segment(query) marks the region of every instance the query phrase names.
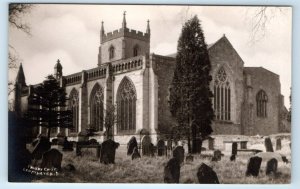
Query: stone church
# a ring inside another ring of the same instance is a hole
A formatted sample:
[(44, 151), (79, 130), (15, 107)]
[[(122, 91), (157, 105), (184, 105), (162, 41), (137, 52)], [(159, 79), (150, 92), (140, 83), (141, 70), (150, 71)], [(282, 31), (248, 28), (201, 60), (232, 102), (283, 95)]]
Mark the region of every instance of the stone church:
[[(112, 131), (115, 141), (125, 145), (133, 135), (140, 141), (142, 134), (149, 133), (154, 143), (169, 128), (177, 124), (170, 114), (168, 103), (169, 97), (169, 89), (176, 63), (176, 54), (165, 56), (150, 53), (150, 40), (151, 32), (148, 20), (145, 33), (127, 28), (125, 14), (124, 14), (121, 28), (112, 32), (105, 33), (103, 22), (101, 26), (98, 59), (98, 64), (95, 68), (68, 75), (63, 75), (63, 63), (58, 60), (54, 67), (54, 75), (67, 92), (68, 98), (68, 107), (73, 113), (73, 129), (62, 129), (58, 128), (51, 131), (53, 138), (59, 133), (63, 133), (71, 140), (76, 140), (80, 132), (91, 128), (96, 131), (93, 137), (100, 141), (104, 139), (105, 132), (104, 121), (105, 114), (114, 106), (117, 119)], [(212, 44), (208, 45), (208, 50), (212, 67), (211, 74), (213, 78), (210, 89), (214, 92), (213, 105), (215, 113), (215, 119), (212, 124), (213, 130), (213, 135), (220, 135), (224, 134), (233, 135), (267, 135), (282, 132), (286, 129), (285, 117), (287, 111), (283, 103), (279, 75), (261, 67), (244, 67), (244, 62), (225, 35)], [(16, 81), (15, 104), (15, 111), (25, 112), (28, 107), (28, 97), (34, 86), (26, 85), (22, 66), (20, 66)], [(39, 128), (35, 134), (47, 132), (45, 128)]]

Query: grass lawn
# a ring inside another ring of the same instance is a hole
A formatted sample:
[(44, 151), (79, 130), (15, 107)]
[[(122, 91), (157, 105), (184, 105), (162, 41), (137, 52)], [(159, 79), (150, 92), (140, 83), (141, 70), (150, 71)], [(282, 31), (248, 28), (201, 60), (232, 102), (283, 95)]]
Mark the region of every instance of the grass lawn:
[[(165, 157), (144, 157), (132, 161), (130, 157), (126, 155), (126, 148), (122, 146), (117, 149), (115, 164), (107, 165), (101, 164), (95, 154), (97, 153), (92, 149), (82, 149), (83, 156), (79, 157), (76, 157), (75, 152), (63, 152), (62, 170), (59, 176), (53, 177), (43, 177), (32, 181), (35, 182), (77, 182), (100, 183), (163, 183), (163, 174), (164, 168), (169, 158)], [(180, 179), (180, 183), (198, 183), (197, 175), (197, 170), (200, 164), (203, 162), (212, 167), (218, 176), (220, 183), (225, 184), (286, 184), (290, 183), (291, 173), (291, 164), (286, 164), (282, 162), (278, 162), (278, 174), (271, 176), (265, 176), (265, 162), (262, 163), (260, 173), (258, 177), (246, 177), (245, 174), (248, 160), (250, 155), (245, 154), (237, 156), (237, 160), (234, 162), (230, 162), (229, 156), (224, 156), (220, 162), (211, 162), (209, 157), (204, 157), (200, 155), (195, 155), (193, 163), (183, 163), (181, 167)], [(69, 163), (73, 164), (76, 168), (76, 172), (68, 172), (63, 168)], [(209, 155), (213, 153), (208, 151), (207, 152), (203, 152), (203, 154)]]

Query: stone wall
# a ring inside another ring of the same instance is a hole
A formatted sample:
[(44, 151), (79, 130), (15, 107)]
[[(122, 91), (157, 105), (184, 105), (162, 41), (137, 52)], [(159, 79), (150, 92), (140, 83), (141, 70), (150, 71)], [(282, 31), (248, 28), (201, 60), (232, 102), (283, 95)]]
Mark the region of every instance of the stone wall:
[(150, 64), (156, 77), (157, 84), (155, 83), (157, 86), (158, 103), (157, 101), (158, 109), (157, 107), (158, 115), (158, 129), (161, 133), (165, 133), (171, 129), (171, 127), (176, 125), (176, 120), (172, 117), (169, 106), (169, 94), (170, 96), (169, 88), (172, 81), (173, 77), (174, 70), (176, 65), (175, 58), (157, 55), (152, 54), (150, 58), (151, 63)]
[(214, 134), (222, 134), (225, 132), (228, 134), (240, 134), (241, 130), (241, 115), (243, 98), (244, 94), (243, 79), (243, 61), (225, 36), (224, 36), (211, 46), (209, 47), (208, 51), (212, 67), (211, 74), (213, 79), (210, 85), (211, 89), (213, 93), (214, 80), (219, 69), (223, 67), (227, 75), (228, 79), (230, 83), (231, 95), (230, 97), (231, 101), (231, 110), (230, 114), (231, 116), (230, 121), (223, 122), (219, 121), (213, 122)]
[[(252, 97), (253, 105), (253, 123), (254, 131), (250, 134), (255, 135), (257, 134), (264, 135), (274, 134), (279, 132), (280, 116), (280, 109), (282, 101), (281, 102), (280, 85), (279, 76), (261, 67), (245, 67), (245, 73), (251, 76), (251, 85), (253, 93)], [(257, 117), (257, 111), (256, 94), (261, 90), (266, 92), (268, 98), (267, 107), (267, 117)]]

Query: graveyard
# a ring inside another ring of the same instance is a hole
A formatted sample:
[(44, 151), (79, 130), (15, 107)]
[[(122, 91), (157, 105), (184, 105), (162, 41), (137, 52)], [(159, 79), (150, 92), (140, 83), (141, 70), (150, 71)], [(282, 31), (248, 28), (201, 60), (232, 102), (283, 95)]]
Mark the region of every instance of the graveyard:
[[(75, 145), (73, 151), (69, 150), (62, 150), (62, 146), (52, 144), (51, 149), (57, 149), (62, 155), (61, 168), (56, 176), (37, 176), (33, 178), (32, 182), (58, 182), (101, 183), (181, 183), (190, 184), (194, 183), (233, 184), (281, 184), (290, 183), (291, 175), (291, 165), (290, 140), (283, 136), (272, 136), (270, 137), (261, 137), (261, 141), (255, 138), (256, 144), (250, 141), (247, 146), (247, 150), (238, 150), (242, 147), (233, 142), (231, 149), (226, 149), (226, 142), (223, 141), (223, 147), (217, 142), (212, 146), (216, 149), (208, 149), (210, 144), (205, 144), (201, 154), (188, 155), (185, 143), (174, 145), (172, 150), (167, 150), (160, 153), (158, 149), (150, 152), (146, 147), (144, 150), (136, 147), (138, 144), (133, 142), (134, 145), (129, 149), (127, 145), (120, 145), (111, 140), (106, 143), (104, 149), (94, 148), (80, 148), (79, 152)], [(113, 145), (115, 154), (103, 156), (104, 150)], [(251, 150), (252, 146), (258, 148), (263, 145), (265, 149), (257, 150)], [(113, 157), (113, 161), (107, 161)], [(92, 141), (94, 146), (96, 141)]]

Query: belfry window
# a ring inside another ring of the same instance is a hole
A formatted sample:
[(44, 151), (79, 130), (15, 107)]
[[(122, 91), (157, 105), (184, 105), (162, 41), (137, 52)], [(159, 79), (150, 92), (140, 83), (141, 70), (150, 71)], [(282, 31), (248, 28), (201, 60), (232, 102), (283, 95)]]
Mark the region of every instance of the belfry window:
[(115, 56), (115, 49), (112, 45), (109, 49), (109, 59), (113, 59)]
[(133, 56), (135, 56), (133, 57), (138, 56), (139, 48), (137, 44), (133, 49)]
[(77, 90), (73, 89), (70, 94), (69, 99), (69, 108), (72, 112), (72, 117), (73, 127), (69, 130), (72, 132), (78, 132), (79, 130), (79, 98)]
[(96, 131), (103, 131), (104, 117), (104, 103), (103, 105), (104, 98), (103, 91), (101, 87), (97, 84), (96, 84), (93, 89), (91, 93), (90, 102), (90, 127), (94, 129)]
[(215, 115), (217, 120), (222, 120), (227, 121), (231, 120), (231, 94), (230, 83), (227, 75), (223, 67), (219, 69), (215, 77), (214, 82), (214, 107)]
[(265, 92), (266, 91), (261, 90), (257, 93), (256, 97), (257, 111), (257, 116), (260, 117), (267, 117), (267, 104), (268, 98)]
[(117, 106), (118, 126), (118, 131), (127, 131), (134, 132), (136, 128), (136, 95), (135, 88), (131, 81), (129, 79), (125, 78), (124, 78), (119, 87), (117, 95)]

